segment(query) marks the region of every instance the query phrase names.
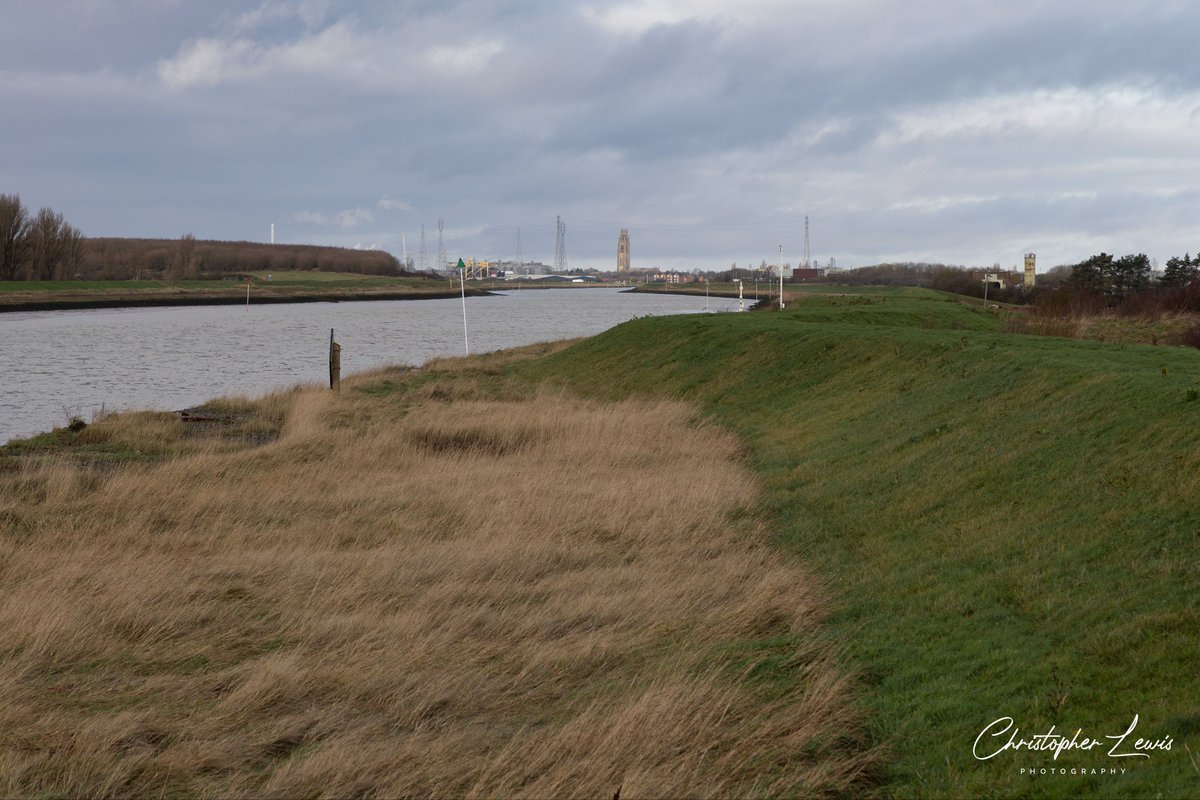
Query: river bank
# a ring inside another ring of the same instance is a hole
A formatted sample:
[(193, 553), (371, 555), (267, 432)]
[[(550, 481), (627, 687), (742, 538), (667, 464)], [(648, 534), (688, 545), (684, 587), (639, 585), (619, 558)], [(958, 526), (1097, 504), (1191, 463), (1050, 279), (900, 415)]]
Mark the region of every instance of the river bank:
[[(305, 794), (353, 773), (366, 794), (458, 794), (505, 795), (565, 796), (598, 786), (651, 795), (1027, 797), (1193, 796), (1200, 735), (1193, 698), (1198, 464), (1196, 350), (1007, 334), (1003, 317), (926, 289), (800, 297), (782, 313), (643, 316), (592, 338), (351, 377), (340, 394), (311, 388), (207, 404), (202, 414), (118, 414), (83, 429), (0, 449), (0, 522), (13, 532), (0, 568), (0, 618), (15, 645), (0, 658), (8, 678), (0, 709), (0, 757), (10, 747), (8, 794), (93, 794), (99, 785), (131, 794)], [(978, 740), (1003, 713), (1026, 731), (1082, 730), (1166, 743), (1117, 775), (1106, 752), (1000, 752), (981, 760)], [(693, 772), (676, 773), (672, 754), (700, 752)], [(795, 718), (779, 714), (815, 697), (830, 701)]]
[[(343, 375), (391, 363), (421, 364), (433, 357), (464, 352), (463, 305), (456, 291), (437, 300), (429, 295), (392, 303), (379, 294), (359, 296), (355, 302), (277, 302), (273, 303), (87, 309), (0, 314), (0, 331), (11, 346), (0, 348), (0, 370), (7, 376), (5, 390), (0, 396), (0, 440), (37, 434), (76, 416), (88, 421), (94, 414), (119, 408), (184, 408), (224, 394), (258, 394), (297, 383), (327, 381), (330, 329), (342, 347)], [(690, 298), (626, 294), (617, 289), (566, 290), (542, 289), (475, 294), (466, 302), (471, 352), (483, 352), (542, 341), (593, 335), (635, 316), (695, 312), (704, 307)]]
[[(245, 284), (234, 284), (212, 288), (168, 287), (163, 288), (62, 290), (52, 291), (0, 291), (0, 313), (83, 309), (141, 308), (222, 305), (260, 305), (271, 304), (435, 299), (461, 297), (461, 289), (449, 289), (448, 282), (439, 281), (428, 286), (297, 286), (262, 284), (252, 284), (248, 302)], [(488, 289), (468, 287), (465, 294), (470, 298), (492, 294)]]
[[(706, 295), (705, 286), (702, 282), (691, 284), (645, 284), (633, 287), (630, 292), (640, 294), (660, 294), (698, 296), (702, 297)], [(710, 284), (707, 294), (711, 297), (732, 298), (738, 298), (738, 289), (736, 284), (723, 283), (719, 284)], [(742, 296), (753, 302), (753, 284), (751, 284), (751, 290), (748, 294), (744, 292)], [(767, 286), (764, 282), (761, 297), (768, 297)]]
[(825, 592), (800, 561), (776, 549), (756, 505), (762, 489), (738, 438), (680, 400), (587, 401), (512, 374), (515, 365), (563, 349), (555, 344), (350, 377), (339, 393), (312, 387), (210, 403), (190, 421), (171, 413), (116, 414), (36, 448), (0, 448), (0, 523), (10, 530), (0, 561), (0, 619), (10, 646), (0, 651), (0, 791), (5, 795), (403, 796), (562, 797), (593, 793), (645, 796), (852, 796), (862, 794), (876, 757), (860, 748), (862, 724), (835, 645), (820, 634)]

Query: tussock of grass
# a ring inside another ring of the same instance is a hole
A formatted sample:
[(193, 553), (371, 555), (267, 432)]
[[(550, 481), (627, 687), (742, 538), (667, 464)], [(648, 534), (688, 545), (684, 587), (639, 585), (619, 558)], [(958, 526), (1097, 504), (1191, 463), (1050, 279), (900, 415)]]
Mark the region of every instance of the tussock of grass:
[[(257, 447), (200, 449), (98, 475), (65, 462), (28, 461), (0, 476), (0, 792), (6, 795), (547, 796), (634, 796), (834, 795), (858, 788), (870, 760), (862, 754), (847, 684), (818, 628), (824, 601), (810, 574), (773, 548), (752, 509), (761, 489), (733, 435), (700, 420), (690, 405), (669, 401), (600, 402), (523, 390), (485, 364), (480, 373), (395, 370), (349, 381), (340, 396), (312, 388), (266, 400), (281, 419), (279, 440)], [(175, 427), (157, 418), (114, 418), (89, 436), (170, 438)], [(241, 401), (228, 401), (228, 413), (262, 413)], [(354, 391), (391, 383), (387, 392)]]
[(132, 412), (121, 414), (108, 414), (79, 431), (75, 442), (82, 445), (93, 444), (114, 444), (133, 450), (160, 451), (168, 448), (178, 440), (182, 432), (183, 424), (177, 414), (157, 412)]

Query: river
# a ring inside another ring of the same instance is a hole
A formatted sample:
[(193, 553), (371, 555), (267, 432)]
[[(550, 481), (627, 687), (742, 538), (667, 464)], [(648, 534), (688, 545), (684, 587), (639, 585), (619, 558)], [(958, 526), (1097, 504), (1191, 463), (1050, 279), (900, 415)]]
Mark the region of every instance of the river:
[[(74, 416), (89, 420), (101, 410), (186, 408), (223, 395), (257, 395), (280, 387), (328, 380), (328, 344), (331, 327), (342, 348), (342, 376), (389, 364), (421, 364), (433, 357), (462, 354), (464, 342), (460, 299), (323, 303), (23, 312), (0, 314), (0, 443), (65, 425)], [(537, 342), (592, 335), (637, 316), (696, 312), (704, 309), (703, 297), (628, 293), (612, 288), (513, 290), (466, 300), (471, 353), (485, 352)], [(725, 310), (737, 301), (713, 300), (713, 310)]]

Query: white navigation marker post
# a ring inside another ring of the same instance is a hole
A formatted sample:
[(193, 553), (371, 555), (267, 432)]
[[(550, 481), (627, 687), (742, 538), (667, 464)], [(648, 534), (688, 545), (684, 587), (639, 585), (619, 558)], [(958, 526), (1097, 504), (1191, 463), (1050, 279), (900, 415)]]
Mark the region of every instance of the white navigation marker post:
[(460, 284), (462, 291), (463, 324), (464, 328), (464, 354), (469, 356), (469, 342), (467, 322), (467, 315), (465, 301), (465, 271), (466, 267), (464, 261), (460, 258), (456, 267), (460, 270)]
[(780, 291), (779, 304), (779, 309), (783, 310), (785, 307), (783, 291), (784, 269), (783, 260), (783, 250), (782, 245), (779, 245), (779, 287)]
[(739, 285), (739, 306), (738, 311), (742, 312), (746, 309), (744, 308), (743, 287), (743, 282), (740, 278), (737, 281)]

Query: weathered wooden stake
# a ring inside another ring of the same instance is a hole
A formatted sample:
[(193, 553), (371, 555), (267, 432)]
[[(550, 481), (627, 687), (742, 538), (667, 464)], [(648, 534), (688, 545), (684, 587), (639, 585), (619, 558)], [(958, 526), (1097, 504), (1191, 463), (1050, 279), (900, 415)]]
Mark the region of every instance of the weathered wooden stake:
[(341, 346), (334, 341), (334, 329), (331, 329), (329, 356), (329, 365), (330, 389), (340, 392), (340, 362)]

